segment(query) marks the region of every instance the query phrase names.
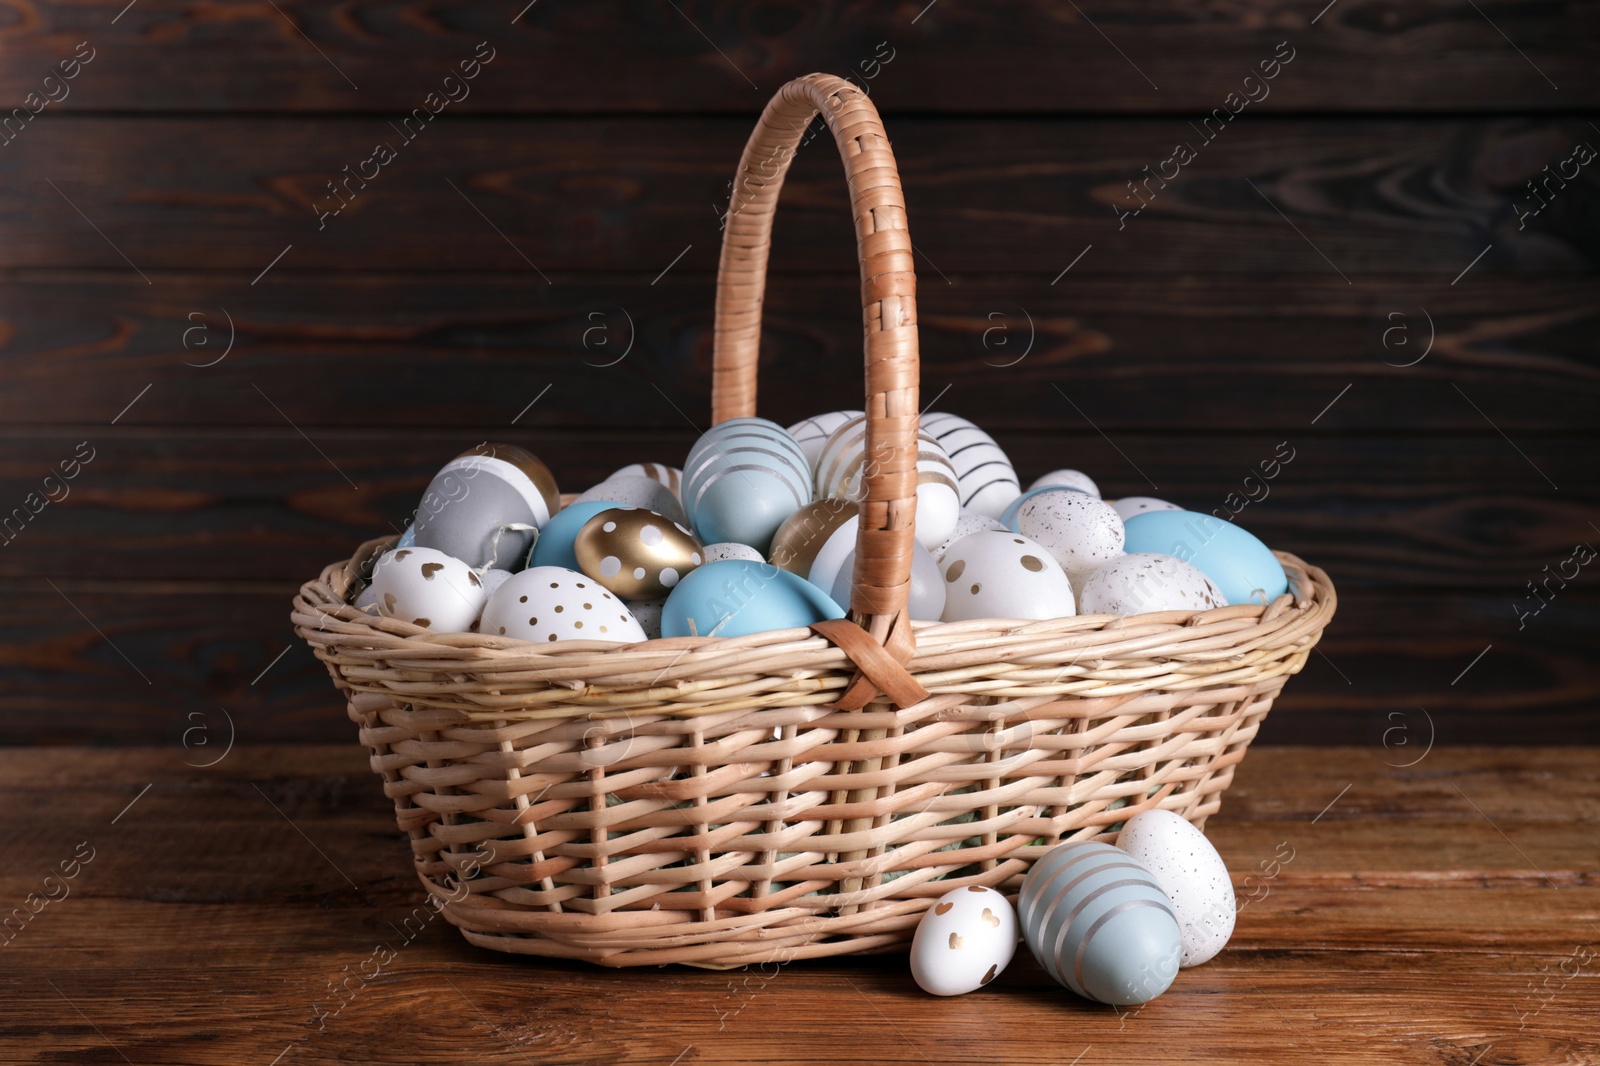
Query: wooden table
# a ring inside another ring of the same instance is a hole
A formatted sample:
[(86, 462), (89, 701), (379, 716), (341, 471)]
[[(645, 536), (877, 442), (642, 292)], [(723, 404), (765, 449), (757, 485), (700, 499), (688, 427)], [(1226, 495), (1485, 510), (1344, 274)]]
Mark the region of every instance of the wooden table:
[(1054, 985), (1023, 950), (1003, 977), (973, 996), (941, 1000), (920, 993), (899, 957), (852, 959), (719, 973), (678, 968), (618, 971), (503, 956), (472, 948), (441, 920), (405, 923), (423, 897), (363, 750), (354, 745), (232, 749), (213, 767), (207, 749), (12, 749), (0, 752), (5, 842), (0, 902), (24, 913), (0, 934), (0, 1062), (265, 1065), (331, 1062), (688, 1064), (754, 1062), (1192, 1063), (1329, 1062), (1457, 1064), (1600, 1063), (1600, 758), (1593, 749), (1435, 749), (1407, 768), (1417, 748), (1255, 749), (1209, 828), (1245, 902), (1231, 946), (1206, 967), (1185, 971), (1161, 999), (1131, 1012), (1087, 1003)]

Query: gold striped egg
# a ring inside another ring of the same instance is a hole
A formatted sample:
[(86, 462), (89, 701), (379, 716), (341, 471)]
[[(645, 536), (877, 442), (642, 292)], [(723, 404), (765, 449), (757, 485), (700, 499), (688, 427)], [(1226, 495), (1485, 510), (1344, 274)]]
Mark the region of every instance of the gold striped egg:
[[(957, 478), (949, 456), (929, 433), (919, 430), (918, 439), (915, 539), (924, 547), (931, 549), (941, 544), (954, 530), (961, 508)], [(816, 495), (820, 498), (835, 497), (860, 502), (863, 497), (863, 483), (869, 460), (866, 455), (866, 419), (863, 414), (844, 422), (832, 433), (817, 459), (815, 474)]]
[(654, 512), (636, 508), (613, 508), (596, 513), (580, 529), (572, 547), (581, 570), (608, 590), (627, 600), (650, 600), (664, 597), (687, 573), (703, 563), (702, 544), (688, 529)]

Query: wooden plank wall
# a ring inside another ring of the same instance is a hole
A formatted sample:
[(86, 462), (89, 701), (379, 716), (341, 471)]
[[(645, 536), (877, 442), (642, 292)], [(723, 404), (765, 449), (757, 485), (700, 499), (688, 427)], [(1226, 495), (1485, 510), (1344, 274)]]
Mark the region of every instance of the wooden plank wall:
[[(1600, 2), (1253, 0), (1211, 7), (1160, 0), (860, 2), (362, 3), (6, 0), (0, 88), (0, 458), (0, 512), (51, 500), (7, 529), (0, 552), (0, 742), (170, 743), (223, 707), (244, 741), (345, 739), (352, 735), (321, 669), (286, 623), (293, 587), (370, 534), (402, 526), (434, 467), (486, 437), (533, 446), (573, 490), (634, 459), (678, 461), (708, 414), (709, 326), (721, 213), (740, 148), (765, 99), (787, 78), (818, 69), (868, 85), (895, 139), (918, 254), (925, 396), (991, 428), (1027, 478), (1063, 465), (1091, 471), (1109, 495), (1154, 494), (1209, 512), (1287, 441), (1295, 457), (1238, 519), (1261, 537), (1326, 567), (1342, 593), (1338, 621), (1265, 727), (1273, 742), (1474, 742), (1596, 741), (1600, 577), (1567, 561), (1579, 542), (1600, 543), (1596, 403), (1600, 396), (1600, 166), (1580, 159), (1600, 146)], [(837, 159), (824, 136), (800, 152), (779, 210), (763, 354), (763, 412), (781, 422), (859, 401), (859, 323), (850, 221)]]

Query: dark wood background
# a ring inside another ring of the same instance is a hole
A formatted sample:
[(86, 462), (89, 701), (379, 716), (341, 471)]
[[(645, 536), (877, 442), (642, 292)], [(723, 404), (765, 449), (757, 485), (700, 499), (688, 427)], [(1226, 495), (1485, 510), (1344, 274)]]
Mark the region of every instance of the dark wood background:
[[(1209, 512), (1287, 440), (1296, 456), (1238, 520), (1266, 540), (1327, 568), (1342, 594), (1339, 618), (1264, 728), (1273, 742), (1558, 743), (1598, 740), (1600, 568), (1591, 564), (1539, 606), (1527, 589), (1600, 534), (1596, 407), (1600, 394), (1600, 162), (1584, 168), (1539, 211), (1526, 183), (1556, 171), (1580, 143), (1600, 148), (1600, 2), (1353, 0), (1216, 4), (1048, 0), (853, 2), (348, 3), (6, 2), (0, 5), (0, 108), (18, 107), (86, 40), (95, 58), (0, 150), (0, 511), (11, 512), (86, 441), (95, 458), (0, 550), (0, 742), (174, 743), (225, 708), (242, 741), (347, 739), (352, 732), (322, 670), (286, 621), (293, 588), (370, 535), (402, 527), (434, 468), (484, 438), (528, 444), (576, 491), (630, 460), (679, 461), (708, 414), (709, 326), (721, 210), (738, 153), (764, 101), (788, 77), (824, 69), (868, 84), (895, 141), (918, 252), (925, 396), (992, 429), (1028, 479), (1056, 466), (1082, 467), (1111, 495), (1154, 494)], [(849, 212), (835, 152), (824, 136), (800, 152), (779, 212), (763, 354), (763, 413), (781, 422), (859, 402), (858, 310)], [(485, 40), (495, 52), (469, 90), (407, 145), (392, 127)], [(1295, 57), (1209, 145), (1192, 130), (1283, 43)], [(1113, 208), (1183, 140), (1199, 147), (1196, 159), (1121, 229)], [(398, 156), (321, 230), (313, 206), (383, 140)]]

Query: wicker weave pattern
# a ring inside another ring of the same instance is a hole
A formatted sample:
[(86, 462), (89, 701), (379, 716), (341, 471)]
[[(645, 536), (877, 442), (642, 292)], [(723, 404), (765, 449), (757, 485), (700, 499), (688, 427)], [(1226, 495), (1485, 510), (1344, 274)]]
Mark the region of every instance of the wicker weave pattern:
[(746, 149), (725, 238), (718, 291), (715, 408), (718, 419), (753, 413), (760, 307), (773, 209), (792, 148), (818, 108), (836, 135), (851, 183), (862, 267), (871, 472), (855, 581), (854, 616), (876, 642), (872, 656), (838, 630), (792, 630), (735, 638), (682, 638), (625, 646), (579, 640), (538, 645), (472, 633), (440, 634), (348, 606), (356, 582), (394, 538), (371, 542), (300, 589), (292, 615), (297, 631), (328, 667), (412, 845), (419, 878), (471, 942), (499, 950), (624, 966), (669, 963), (724, 966), (893, 949), (907, 943), (924, 908), (952, 886), (977, 884), (1014, 890), (1029, 862), (1060, 841), (1105, 835), (1134, 812), (1159, 805), (1204, 825), (1287, 675), (1299, 671), (1337, 606), (1325, 573), (1281, 552), (1291, 590), (1270, 605), (1117, 617), (909, 624), (903, 613), (914, 510), (917, 351), (910, 246), (893, 158), (871, 103), (845, 81), (815, 74), (780, 90)]

